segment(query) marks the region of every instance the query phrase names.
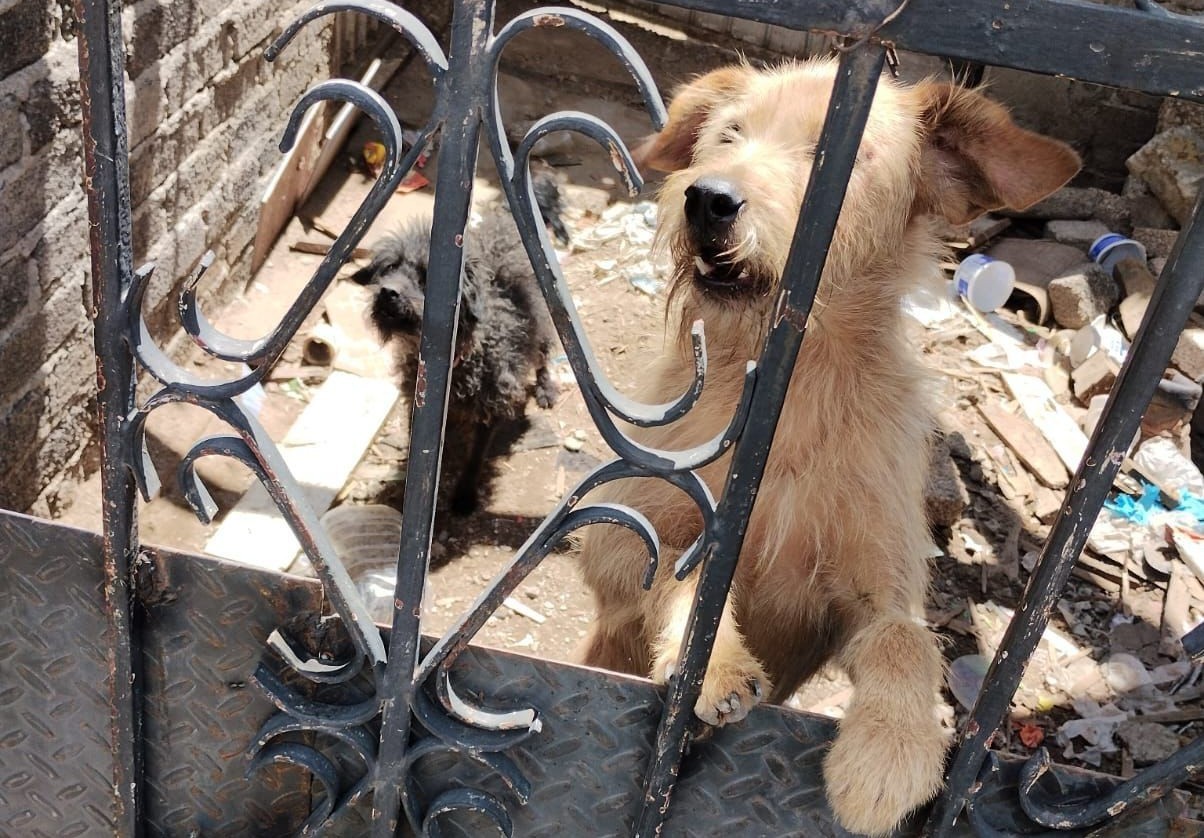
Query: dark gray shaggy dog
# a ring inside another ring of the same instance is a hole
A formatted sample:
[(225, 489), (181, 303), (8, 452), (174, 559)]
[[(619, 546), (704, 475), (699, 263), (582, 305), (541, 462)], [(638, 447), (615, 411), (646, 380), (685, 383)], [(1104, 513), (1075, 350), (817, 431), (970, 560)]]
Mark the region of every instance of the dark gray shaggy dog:
[[(453, 485), (449, 508), (460, 516), (472, 513), (487, 494), (495, 475), (486, 469), (487, 455), (499, 427), (521, 421), (530, 394), (541, 408), (551, 408), (559, 392), (547, 365), (556, 335), (517, 229), (507, 209), (497, 208), (486, 212), (480, 225), (466, 234), (465, 270), (447, 420), (442, 484)], [(383, 342), (396, 346), (404, 391), (413, 394), (417, 375), (417, 349), (423, 314), (431, 221), (415, 221), (375, 244), (373, 262), (353, 275), (352, 280), (376, 290), (370, 308), (370, 318)]]

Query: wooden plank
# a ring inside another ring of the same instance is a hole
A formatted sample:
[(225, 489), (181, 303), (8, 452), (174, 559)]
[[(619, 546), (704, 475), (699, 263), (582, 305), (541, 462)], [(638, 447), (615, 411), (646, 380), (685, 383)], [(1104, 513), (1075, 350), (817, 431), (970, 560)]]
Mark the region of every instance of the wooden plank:
[[(350, 103), (346, 103), (339, 109), (325, 133), (320, 152), (305, 183), (300, 190), (297, 206), (303, 204), (314, 191), (346, 143), (362, 112)], [(376, 91), (380, 91), (396, 72), (403, 62), (399, 59), (391, 59), (385, 60), (375, 57), (361, 78), (361, 83)]]
[(1044, 485), (1052, 489), (1062, 489), (1068, 485), (1069, 473), (1057, 453), (1034, 424), (1027, 417), (1010, 413), (1000, 403), (978, 403), (978, 410), (989, 425), (1001, 439), (1017, 456), (1027, 469)]
[[(313, 191), (336, 157), (361, 112), (349, 104), (345, 104), (330, 118), (330, 109), (325, 103), (309, 110), (303, 118), (294, 147), (285, 156), (272, 174), (261, 198), (260, 215), (254, 243), (251, 268), (253, 273), (261, 267), (277, 238), (296, 210)], [(378, 91), (400, 65), (400, 61), (374, 59), (360, 80)]]
[(1021, 405), (1021, 409), (1046, 439), (1070, 474), (1075, 474), (1087, 446), (1088, 439), (1078, 425), (1056, 401), (1053, 393), (1042, 379), (1022, 374), (1003, 372), (1002, 376), (1008, 389)]
[(324, 105), (310, 109), (303, 118), (295, 144), (278, 165), (268, 182), (260, 201), (260, 213), (254, 243), (251, 267), (252, 273), (256, 272), (265, 261), (276, 239), (291, 217), (297, 205), (298, 184), (306, 182), (317, 154), (322, 135), (322, 120), (318, 116), (324, 112)]
[[(327, 509), (367, 450), (398, 399), (399, 391), (389, 380), (364, 378), (336, 370), (327, 379), (285, 437), (279, 448), (287, 467), (302, 488), (304, 501), (319, 515)], [(205, 551), (211, 555), (270, 570), (283, 571), (292, 564), (299, 550), (298, 542), (263, 486), (256, 481), (222, 521), (215, 534), (205, 546)]]

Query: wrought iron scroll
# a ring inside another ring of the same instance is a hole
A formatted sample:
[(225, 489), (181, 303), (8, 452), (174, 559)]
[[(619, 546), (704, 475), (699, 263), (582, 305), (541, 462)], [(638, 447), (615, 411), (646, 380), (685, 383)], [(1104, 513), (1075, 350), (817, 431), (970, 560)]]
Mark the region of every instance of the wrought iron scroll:
[[(501, 778), (514, 800), (525, 803), (530, 784), (503, 751), (541, 729), (537, 708), (497, 712), (473, 706), (455, 692), (451, 671), (454, 661), (501, 603), (568, 533), (589, 524), (604, 523), (628, 527), (642, 539), (650, 555), (645, 584), (650, 584), (659, 556), (659, 541), (652, 525), (639, 511), (612, 504), (578, 505), (587, 492), (614, 479), (656, 476), (684, 491), (698, 506), (708, 529), (716, 507), (707, 485), (692, 471), (720, 457), (732, 446), (746, 419), (755, 368), (749, 364), (743, 397), (726, 430), (711, 441), (685, 451), (663, 451), (642, 446), (620, 431), (614, 419), (645, 427), (673, 423), (693, 407), (705, 380), (706, 356), (701, 323), (694, 327), (695, 381), (677, 400), (659, 405), (643, 405), (624, 396), (606, 379), (595, 359), (576, 312), (555, 253), (537, 213), (528, 161), (534, 143), (551, 131), (577, 131), (603, 146), (633, 195), (641, 182), (623, 141), (609, 126), (587, 113), (557, 112), (535, 122), (513, 153), (507, 143), (497, 93), (498, 61), (507, 43), (518, 34), (541, 27), (570, 27), (606, 45), (633, 75), (656, 129), (662, 126), (666, 111), (647, 69), (628, 44), (610, 25), (574, 8), (542, 8), (518, 16), (493, 36), (491, 6), (456, 4), (451, 29), (451, 56), (473, 56), (453, 67), (437, 92), (437, 108), (445, 117), (420, 360), (419, 390), (416, 394), (397, 593), (387, 681), (403, 690), (384, 707), (380, 756), (373, 805), (374, 835), (394, 835), (399, 807), (416, 833), (438, 835), (441, 815), (468, 808), (485, 816), (505, 835), (511, 825), (503, 801), (481, 790), (450, 789), (424, 806), (409, 773), (416, 761), (430, 753), (450, 751), (477, 762)], [(587, 475), (542, 523), (457, 624), (419, 661), (417, 613), (427, 568), (436, 474), (446, 402), (448, 363), (452, 347), (469, 183), (479, 124), (483, 119), (486, 136), (525, 248), (594, 422), (618, 458)], [(679, 562), (687, 568), (699, 557), (701, 537)], [(411, 712), (426, 735), (409, 744)]]
[[(350, 643), (351, 652), (341, 660), (324, 660), (278, 630), (267, 640), (285, 669), (260, 664), (251, 680), (280, 710), (266, 721), (248, 749), (248, 774), (270, 763), (290, 763), (308, 771), (323, 790), (320, 803), (301, 831), (315, 835), (358, 800), (368, 788), (375, 763), (377, 742), (374, 721), (380, 712), (386, 649), (380, 634), (303, 493), (272, 440), (239, 397), (260, 382), (279, 357), (439, 126), (433, 119), (419, 130), (415, 145), (403, 151), (402, 130), (395, 113), (375, 91), (357, 82), (336, 78), (315, 85), (296, 103), (283, 134), (281, 151), (292, 149), (303, 117), (310, 108), (324, 101), (350, 102), (374, 120), (387, 152), (381, 175), (276, 327), (258, 340), (240, 340), (222, 333), (205, 317), (197, 301), (197, 288), (214, 257), (207, 252), (182, 288), (178, 307), (184, 332), (209, 356), (246, 365), (247, 373), (225, 380), (209, 380), (175, 364), (153, 340), (141, 311), (154, 265), (133, 272), (119, 294), (107, 299), (105, 311), (116, 319), (122, 340), (141, 365), (162, 387), (139, 406), (131, 398), (112, 437), (120, 441), (126, 467), (112, 472), (131, 478), (148, 500), (159, 492), (159, 480), (145, 444), (146, 420), (156, 409), (170, 403), (188, 403), (210, 411), (231, 429), (197, 441), (178, 464), (177, 479), (190, 506), (202, 521), (209, 522), (217, 508), (196, 471), (196, 461), (205, 456), (224, 456), (240, 461), (256, 475), (293, 531), (321, 581), (327, 599)], [(388, 24), (411, 43), (437, 82), (448, 64), (436, 38), (413, 15), (389, 3), (367, 0), (353, 7)], [(351, 7), (350, 3), (319, 3), (292, 23), (265, 52), (273, 61), (308, 22)], [(298, 679), (316, 686), (358, 684), (352, 700), (332, 704), (294, 686)], [(347, 784), (326, 748), (338, 749), (340, 758), (362, 766), (359, 778)], [(322, 747), (304, 743), (302, 733), (320, 736)], [(109, 346), (101, 357), (116, 355)], [(124, 511), (135, 509), (132, 496)]]
[[(176, 475), (197, 516), (207, 521), (216, 510), (194, 467), (201, 456), (229, 456), (247, 465), (269, 492), (311, 561), (352, 652), (336, 660), (325, 659), (279, 630), (267, 640), (284, 668), (260, 665), (253, 680), (278, 708), (248, 747), (248, 771), (279, 762), (302, 766), (323, 791), (302, 833), (320, 834), (371, 791), (374, 837), (394, 836), (403, 814), (415, 833), (438, 836), (444, 815), (471, 809), (510, 834), (506, 802), (480, 789), (452, 788), (424, 801), (411, 770), (430, 754), (451, 752), (499, 777), (515, 803), (527, 800), (531, 785), (506, 750), (541, 731), (538, 707), (504, 710), (475, 706), (454, 689), (453, 663), (503, 600), (570, 531), (600, 522), (636, 532), (648, 550), (647, 586), (660, 558), (658, 533), (638, 510), (610, 504), (581, 505), (586, 493), (612, 480), (651, 476), (683, 491), (700, 508), (704, 530), (675, 566), (679, 579), (701, 565), (697, 600), (654, 746), (635, 832), (648, 836), (661, 830), (692, 725), (692, 714), (756, 492), (884, 58), (881, 37), (915, 49), (1166, 92), (1204, 99), (1204, 80), (1192, 46), (1202, 26), (1165, 13), (1151, 0), (1128, 12), (1062, 0), (1004, 10), (982, 0), (966, 0), (966, 20), (992, 19), (992, 26), (949, 26), (929, 0), (916, 0), (868, 43), (844, 53), (774, 319), (759, 365), (749, 364), (740, 401), (722, 434), (687, 451), (646, 448), (621, 431), (616, 420), (644, 427), (672, 424), (691, 411), (703, 387), (707, 363), (702, 324), (694, 327), (695, 378), (688, 390), (665, 404), (640, 404), (620, 393), (600, 370), (535, 206), (528, 161), (535, 143), (552, 131), (575, 131), (602, 145), (633, 194), (642, 183), (623, 142), (608, 125), (586, 113), (556, 112), (536, 122), (513, 151), (506, 141), (497, 92), (498, 60), (510, 39), (540, 27), (574, 28), (608, 47), (634, 77), (655, 128), (665, 121), (665, 109), (645, 64), (612, 26), (575, 8), (544, 8), (521, 14), (494, 33), (492, 0), (454, 0), (448, 53), (417, 17), (383, 0), (320, 2), (290, 24), (265, 53), (273, 61), (305, 25), (336, 12), (358, 12), (384, 21), (406, 39), (425, 63), (436, 89), (436, 106), (407, 152), (397, 116), (375, 91), (350, 80), (328, 80), (307, 91), (292, 112), (280, 148), (290, 150), (305, 111), (324, 100), (352, 103), (376, 122), (388, 154), (382, 175), (280, 322), (260, 340), (240, 340), (220, 333), (202, 313), (195, 292), (213, 258), (206, 255), (182, 292), (179, 308), (184, 331), (210, 356), (249, 365), (249, 372), (226, 380), (207, 380), (173, 363), (151, 338), (141, 311), (153, 267), (133, 271), (119, 5), (113, 0), (77, 0), (92, 253), (105, 501), (105, 555), (109, 617), (115, 814), (125, 833), (139, 835), (140, 750), (137, 635), (127, 579), (137, 551), (135, 487), (148, 499), (159, 487), (144, 441), (147, 417), (166, 403), (191, 403), (223, 419), (231, 431), (195, 442)], [(428, 565), (472, 183), (482, 125), (523, 241), (590, 414), (617, 459), (597, 468), (567, 494), (451, 631), (420, 655), (419, 611)], [(272, 440), (238, 398), (262, 381), (404, 176), (438, 131), (442, 140), (392, 632), (388, 649)], [(1070, 572), (1204, 281), (1204, 240), (1199, 203), (1163, 272), (1144, 321), (968, 723), (928, 829), (948, 835), (964, 810), (985, 834), (993, 829), (975, 802), (991, 789), (996, 771), (989, 745)], [(1018, 803), (1034, 824), (1057, 830), (1083, 828), (1157, 797), (1200, 770), (1204, 747), (1199, 739), (1169, 759), (1083, 802), (1049, 790), (1047, 756), (1039, 753), (1026, 768)], [(1021, 27), (1068, 19), (1099, 21), (1101, 33), (1135, 27), (1130, 48), (1149, 58), (1163, 50), (1174, 73), (1119, 60), (1085, 42), (1054, 57), (1016, 45)], [(684, 0), (677, 4), (856, 36), (864, 23), (832, 0), (727, 6), (711, 0)], [(733, 466), (718, 501), (695, 470), (730, 452)], [(144, 404), (134, 401), (134, 358), (162, 385)], [(313, 697), (334, 684), (356, 697), (340, 704)], [(338, 765), (349, 760), (362, 768), (348, 783)], [(894, 0), (862, 4), (894, 9)]]

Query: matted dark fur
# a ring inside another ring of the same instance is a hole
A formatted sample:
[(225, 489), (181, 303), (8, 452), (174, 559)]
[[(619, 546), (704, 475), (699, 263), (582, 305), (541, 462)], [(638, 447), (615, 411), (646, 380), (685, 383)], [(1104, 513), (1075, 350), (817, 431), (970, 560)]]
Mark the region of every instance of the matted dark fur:
[[(445, 438), (442, 486), (451, 486), (450, 507), (456, 514), (471, 514), (488, 494), (494, 477), (486, 458), (500, 428), (522, 420), (530, 395), (543, 409), (553, 406), (558, 390), (547, 365), (556, 335), (513, 219), (503, 207), (487, 210), (480, 225), (466, 233), (465, 268)], [(404, 392), (413, 394), (417, 376), (417, 350), (422, 321), (429, 259), (430, 219), (411, 221), (398, 232), (375, 243), (373, 262), (353, 275), (352, 280), (375, 289), (369, 316), (382, 341), (395, 347)]]

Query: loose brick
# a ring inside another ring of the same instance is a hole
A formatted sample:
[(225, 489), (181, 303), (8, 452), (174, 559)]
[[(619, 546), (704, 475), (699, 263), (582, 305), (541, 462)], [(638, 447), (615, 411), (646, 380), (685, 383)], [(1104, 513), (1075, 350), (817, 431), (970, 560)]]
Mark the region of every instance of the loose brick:
[(1096, 239), (1110, 232), (1109, 228), (1100, 222), (1092, 220), (1051, 220), (1045, 224), (1045, 237), (1060, 243), (1078, 247), (1086, 251)]
[(1147, 258), (1155, 258), (1168, 256), (1178, 237), (1179, 232), (1175, 230), (1143, 228), (1136, 228), (1131, 232), (1131, 237), (1143, 245), (1147, 253)]
[(1109, 357), (1106, 352), (1097, 350), (1071, 373), (1071, 378), (1075, 397), (1086, 406), (1094, 396), (1106, 393), (1110, 390), (1119, 372), (1119, 365)]
[(1139, 177), (1130, 175), (1125, 182), (1122, 196), (1128, 205), (1131, 221), (1134, 228), (1173, 229), (1177, 227), (1176, 221), (1166, 210), (1144, 181)]
[(1084, 263), (1078, 267), (1052, 280), (1047, 287), (1052, 313), (1058, 324), (1065, 328), (1081, 328), (1099, 315), (1107, 312), (1118, 302), (1119, 292), (1114, 280), (1094, 263)]
[(1157, 132), (1163, 132), (1176, 127), (1185, 126), (1192, 128), (1199, 134), (1204, 135), (1204, 105), (1194, 102), (1169, 97), (1164, 99), (1160, 108), (1157, 126)]
[(1191, 379), (1197, 382), (1204, 380), (1204, 328), (1194, 327), (1188, 327), (1182, 333), (1172, 356), (1172, 364)]
[(1159, 134), (1127, 160), (1129, 170), (1143, 179), (1173, 217), (1181, 224), (1187, 223), (1204, 175), (1204, 138), (1188, 126), (1179, 126)]
[(1098, 188), (1064, 187), (1045, 199), (1023, 211), (999, 210), (998, 214), (1014, 217), (1047, 220), (1063, 219), (1068, 220), (1098, 220), (1114, 232), (1126, 232), (1129, 228), (1129, 211), (1125, 201), (1120, 195)]

